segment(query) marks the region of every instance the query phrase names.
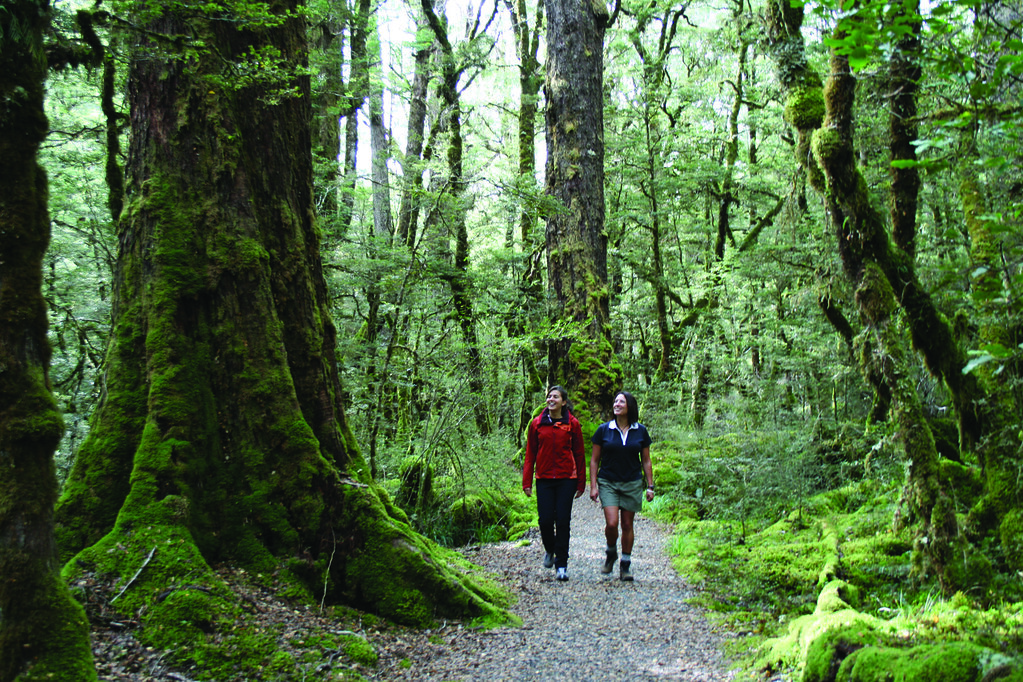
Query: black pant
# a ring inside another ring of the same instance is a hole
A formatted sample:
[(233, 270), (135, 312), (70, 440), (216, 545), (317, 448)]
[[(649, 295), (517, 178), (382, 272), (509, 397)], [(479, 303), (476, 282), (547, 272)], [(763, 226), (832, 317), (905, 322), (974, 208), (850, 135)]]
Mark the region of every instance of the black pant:
[(572, 507), (577, 487), (577, 479), (536, 479), (536, 495), (539, 527), (543, 546), (545, 551), (554, 555), (556, 567), (567, 567)]

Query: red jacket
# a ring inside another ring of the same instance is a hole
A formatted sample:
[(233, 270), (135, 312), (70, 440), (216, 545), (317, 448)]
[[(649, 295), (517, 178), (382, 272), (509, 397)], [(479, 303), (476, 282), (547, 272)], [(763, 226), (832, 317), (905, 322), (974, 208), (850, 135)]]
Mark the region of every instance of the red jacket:
[(563, 418), (557, 421), (552, 420), (548, 410), (546, 408), (530, 423), (527, 434), (526, 452), (523, 469), (523, 488), (532, 488), (535, 468), (535, 478), (540, 479), (568, 478), (577, 480), (577, 491), (584, 491), (586, 483), (584, 445), (579, 421), (572, 415), (566, 411), (567, 421)]

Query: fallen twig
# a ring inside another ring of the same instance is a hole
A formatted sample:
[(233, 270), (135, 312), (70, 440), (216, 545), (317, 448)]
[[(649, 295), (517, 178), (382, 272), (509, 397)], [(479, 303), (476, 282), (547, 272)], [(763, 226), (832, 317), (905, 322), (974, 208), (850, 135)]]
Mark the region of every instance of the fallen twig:
[(133, 576), (115, 597), (109, 601), (111, 604), (124, 594), (127, 589), (132, 585), (142, 571), (148, 564), (156, 552), (157, 547), (154, 546), (142, 564)]

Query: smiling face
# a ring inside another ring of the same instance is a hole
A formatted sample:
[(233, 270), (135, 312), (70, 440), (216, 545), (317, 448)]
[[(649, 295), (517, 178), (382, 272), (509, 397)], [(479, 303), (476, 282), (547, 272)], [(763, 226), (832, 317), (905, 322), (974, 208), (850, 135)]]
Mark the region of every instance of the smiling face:
[(615, 398), (613, 404), (613, 412), (616, 418), (620, 418), (624, 420), (628, 420), (628, 405), (625, 396), (619, 393)]
[(547, 396), (546, 402), (548, 409), (553, 417), (560, 417), (561, 414), (566, 402), (564, 395), (558, 389), (552, 389)]

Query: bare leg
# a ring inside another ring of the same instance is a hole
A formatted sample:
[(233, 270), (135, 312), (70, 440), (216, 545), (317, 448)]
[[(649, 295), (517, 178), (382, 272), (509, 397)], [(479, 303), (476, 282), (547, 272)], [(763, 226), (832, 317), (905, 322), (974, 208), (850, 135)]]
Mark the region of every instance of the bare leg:
[(607, 542), (607, 546), (612, 548), (616, 547), (618, 538), (619, 514), (619, 507), (615, 506), (605, 506), (603, 510), (605, 518), (605, 535)]
[[(634, 541), (634, 519), (636, 512), (622, 509), (620, 514), (621, 518), (622, 553), (627, 555), (631, 555)], [(617, 527), (616, 530), (616, 537), (617, 535)]]

